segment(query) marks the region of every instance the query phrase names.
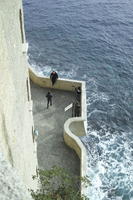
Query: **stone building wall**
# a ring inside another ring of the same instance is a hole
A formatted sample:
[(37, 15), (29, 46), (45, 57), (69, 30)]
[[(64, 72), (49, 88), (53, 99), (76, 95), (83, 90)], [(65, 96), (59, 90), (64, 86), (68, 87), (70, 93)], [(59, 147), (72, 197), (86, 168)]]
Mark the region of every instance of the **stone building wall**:
[(20, 180), (18, 175), (14, 167), (13, 169), (9, 163), (10, 162), (5, 161), (3, 157), (2, 153), (0, 153), (0, 186), (0, 200), (32, 200), (32, 199), (29, 193), (21, 180)]
[[(32, 177), (36, 172), (37, 162), (35, 148), (35, 143), (33, 143), (32, 133), (33, 131), (33, 122), (31, 109), (30, 107), (31, 103), (30, 98), (28, 70), (28, 64), (26, 60), (26, 55), (22, 50), (24, 46), (25, 41), (25, 37), (23, 25), (23, 17), (22, 4), (21, 0), (0, 0), (0, 147), (6, 160), (16, 169), (20, 177), (28, 188), (33, 188), (37, 185), (32, 181)], [(0, 168), (1, 171), (1, 165)]]

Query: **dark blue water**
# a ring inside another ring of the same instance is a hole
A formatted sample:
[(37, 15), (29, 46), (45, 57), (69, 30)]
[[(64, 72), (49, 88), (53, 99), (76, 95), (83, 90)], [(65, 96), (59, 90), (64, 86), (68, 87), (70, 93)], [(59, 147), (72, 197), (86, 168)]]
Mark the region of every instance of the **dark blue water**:
[(82, 80), (86, 81), (87, 86), (88, 124), (88, 135), (82, 139), (87, 148), (89, 161), (88, 172), (92, 185), (88, 190), (88, 195), (91, 200), (133, 200), (133, 109), (133, 0), (41, 0), (24, 0), (25, 22), (26, 34), (29, 45), (29, 62), (40, 74), (49, 75), (53, 69), (57, 71), (60, 77)]

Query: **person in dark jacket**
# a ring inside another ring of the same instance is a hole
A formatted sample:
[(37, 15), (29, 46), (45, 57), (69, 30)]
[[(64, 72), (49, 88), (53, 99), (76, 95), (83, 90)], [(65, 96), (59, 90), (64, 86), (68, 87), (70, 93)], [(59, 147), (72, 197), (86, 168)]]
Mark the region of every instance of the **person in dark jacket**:
[(77, 101), (75, 102), (73, 102), (72, 111), (72, 117), (77, 117), (81, 116), (81, 107), (79, 102)]
[(52, 105), (52, 94), (50, 92), (49, 90), (46, 96), (47, 100), (47, 110), (49, 107), (49, 103), (51, 107)]
[(81, 100), (81, 87), (77, 87), (75, 88), (76, 96), (76, 100), (80, 102)]
[(81, 108), (79, 103), (78, 100), (75, 104), (75, 117), (79, 117), (80, 116)]
[(57, 72), (53, 71), (50, 75), (51, 83), (52, 81), (52, 86), (53, 86), (58, 78), (58, 76)]

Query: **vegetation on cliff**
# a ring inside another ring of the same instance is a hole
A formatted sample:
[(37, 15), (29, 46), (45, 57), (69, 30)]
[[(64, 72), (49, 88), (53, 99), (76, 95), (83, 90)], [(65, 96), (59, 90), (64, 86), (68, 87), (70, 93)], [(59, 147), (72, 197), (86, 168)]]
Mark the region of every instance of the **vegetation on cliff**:
[(37, 171), (37, 175), (32, 177), (34, 178), (32, 179), (37, 179), (39, 183), (39, 189), (35, 190), (37, 191), (30, 190), (31, 192), (31, 194), (34, 200), (84, 200), (82, 199), (87, 200), (89, 199), (86, 197), (81, 197), (80, 192), (80, 183), (83, 182), (85, 186), (86, 185), (90, 184), (90, 183), (87, 178), (81, 178), (77, 176), (70, 175), (65, 169), (55, 166), (48, 170), (42, 170), (38, 169)]

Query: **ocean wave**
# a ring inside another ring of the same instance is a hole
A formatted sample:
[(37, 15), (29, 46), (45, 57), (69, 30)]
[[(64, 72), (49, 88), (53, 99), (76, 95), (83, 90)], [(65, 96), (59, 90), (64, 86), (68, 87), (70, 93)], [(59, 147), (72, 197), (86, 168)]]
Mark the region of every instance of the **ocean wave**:
[(84, 137), (82, 140), (86, 147), (88, 151), (88, 173), (91, 184), (91, 185), (88, 189), (88, 195), (90, 198), (90, 200), (99, 199), (99, 200), (116, 199), (114, 200), (119, 199), (123, 200), (132, 199), (132, 186), (133, 177), (132, 154), (132, 141), (129, 139), (132, 134), (133, 133), (125, 132), (121, 133), (121, 135), (117, 132), (116, 132), (112, 135), (109, 130), (105, 130), (106, 135), (100, 136), (99, 135), (99, 131), (90, 130), (87, 137)]

